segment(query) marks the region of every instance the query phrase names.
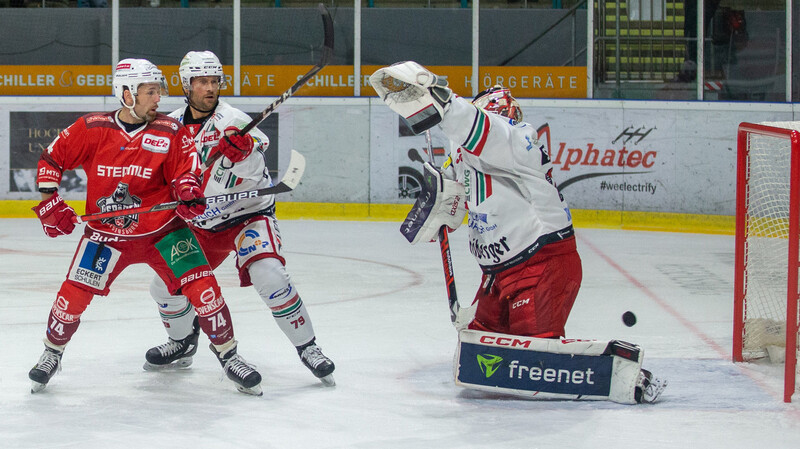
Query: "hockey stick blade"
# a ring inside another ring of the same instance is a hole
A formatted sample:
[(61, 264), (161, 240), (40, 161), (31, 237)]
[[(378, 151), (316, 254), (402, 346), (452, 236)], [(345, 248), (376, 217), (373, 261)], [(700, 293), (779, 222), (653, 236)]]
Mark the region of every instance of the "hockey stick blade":
[[(286, 91), (282, 94), (248, 124), (237, 133), (242, 136), (247, 133), (263, 121), (270, 115), (284, 102), (293, 95), (330, 62), (334, 49), (334, 31), (332, 18), (327, 8), (321, 2), (318, 6), (323, 22), (324, 38), (322, 53), (320, 59), (316, 65)], [(221, 153), (216, 153), (203, 164), (203, 171), (210, 166), (223, 155)]]
[[(209, 196), (204, 198), (208, 205), (264, 196), (292, 191), (299, 183), (303, 175), (306, 165), (304, 156), (295, 150), (291, 150), (291, 157), (286, 171), (282, 179), (277, 185), (269, 187), (247, 191)], [(79, 223), (117, 217), (133, 215), (175, 209), (182, 202), (174, 201), (151, 206), (132, 208), (89, 214), (75, 217), (74, 222)]]

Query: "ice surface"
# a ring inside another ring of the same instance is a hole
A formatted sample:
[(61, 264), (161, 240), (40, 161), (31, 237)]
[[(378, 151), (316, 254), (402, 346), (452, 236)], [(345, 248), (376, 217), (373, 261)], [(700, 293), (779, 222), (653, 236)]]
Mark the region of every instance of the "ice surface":
[[(147, 287), (152, 274), (146, 266), (132, 267), (117, 280), (109, 297), (95, 297), (64, 356), (63, 369), (42, 393), (31, 395), (27, 373), (41, 353), (47, 315), (73, 254), (78, 235), (52, 239), (44, 236), (36, 220), (0, 219), (0, 264), (1, 270), (0, 339), (5, 345), (0, 364), (0, 448), (457, 448), (548, 448), (793, 448), (800, 445), (800, 396), (791, 404), (782, 403), (782, 381), (778, 367), (731, 364), (733, 237), (725, 236), (577, 229), (578, 245), (584, 265), (584, 282), (566, 329), (569, 337), (627, 340), (645, 347), (645, 367), (670, 381), (658, 404), (629, 406), (607, 402), (535, 401), (462, 390), (452, 383), (452, 359), (457, 336), (450, 323), (437, 244), (409, 245), (398, 231), (399, 223), (282, 221), (281, 226), (289, 269), (312, 318), (320, 346), (336, 362), (336, 388), (325, 388), (305, 369), (254, 290), (239, 288), (230, 259), (218, 274), (230, 307), (241, 354), (265, 376), (263, 397), (245, 396), (221, 377), (221, 370), (203, 337), (192, 368), (178, 372), (155, 373), (142, 371), (145, 351), (166, 338)], [(468, 251), (465, 229), (451, 235), (458, 291), (463, 303), (470, 302), (480, 274)], [(628, 329), (620, 318), (627, 309), (636, 313), (638, 323)]]

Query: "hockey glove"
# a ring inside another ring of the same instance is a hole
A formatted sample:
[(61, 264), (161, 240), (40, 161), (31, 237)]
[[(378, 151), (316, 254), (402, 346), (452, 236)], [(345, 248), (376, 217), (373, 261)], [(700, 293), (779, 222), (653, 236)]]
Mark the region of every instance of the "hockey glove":
[(425, 163), (422, 190), (410, 212), (401, 226), (400, 231), (410, 243), (414, 244), (420, 241), (435, 241), (442, 226), (447, 226), (451, 230), (457, 229), (463, 221), (466, 211), (465, 203), (466, 199), (464, 186), (454, 181), (447, 179), (435, 168), (429, 163)]
[(228, 159), (234, 163), (240, 162), (246, 158), (252, 153), (254, 146), (254, 140), (249, 134), (239, 135), (239, 128), (231, 126), (225, 129), (224, 136), (219, 142), (216, 149), (223, 154)]
[(186, 221), (190, 221), (205, 212), (205, 199), (200, 184), (199, 178), (194, 172), (189, 172), (172, 181), (171, 188), (171, 192), (174, 199), (182, 202), (176, 209), (176, 213)]
[(48, 199), (43, 200), (36, 206), (32, 208), (41, 222), (46, 235), (53, 238), (63, 235), (68, 235), (74, 230), (75, 226), (74, 218), (78, 216), (73, 209), (63, 199), (57, 192)]
[(404, 118), (414, 133), (418, 134), (440, 123), (445, 112), (449, 109), (452, 93), (445, 78), (436, 75), (414, 61), (407, 61), (379, 69), (370, 77), (370, 82), (381, 99), (394, 111)]

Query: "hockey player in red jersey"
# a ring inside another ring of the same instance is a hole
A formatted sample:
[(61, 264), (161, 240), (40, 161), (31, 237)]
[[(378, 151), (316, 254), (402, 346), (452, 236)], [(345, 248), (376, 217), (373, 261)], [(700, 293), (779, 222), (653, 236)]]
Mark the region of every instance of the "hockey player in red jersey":
[[(285, 266), (281, 238), (275, 213), (275, 198), (269, 195), (210, 206), (190, 223), (212, 268), (217, 268), (233, 251), (242, 286), (252, 286), (271, 311), (276, 323), (296, 349), (302, 363), (326, 385), (334, 385), (333, 373), (335, 366), (316, 343), (316, 337), (309, 314)], [(210, 165), (203, 175), (202, 188), (205, 196), (253, 190), (271, 186), (272, 182), (267, 170), (265, 153), (269, 144), (269, 138), (256, 128), (241, 136), (235, 133), (251, 122), (248, 115), (219, 99), (220, 90), (226, 83), (222, 65), (216, 55), (209, 51), (191, 51), (182, 59), (179, 70), (187, 105), (169, 114), (191, 130), (201, 162)], [(195, 314), (185, 296), (171, 294), (161, 278), (154, 277), (150, 290), (157, 304), (169, 338), (167, 343), (148, 349), (144, 369), (151, 370), (189, 366), (196, 349), (197, 329), (193, 324)], [(218, 152), (225, 157), (209, 162)]]
[(162, 72), (153, 64), (144, 59), (124, 59), (116, 67), (113, 80), (114, 93), (123, 106), (114, 112), (87, 114), (62, 131), (42, 154), (38, 165), (37, 182), (43, 201), (33, 209), (41, 221), (46, 234), (51, 237), (70, 234), (74, 230), (76, 214), (57, 192), (64, 171), (83, 167), (87, 176), (86, 212), (90, 214), (157, 204), (177, 200), (182, 202), (177, 209), (136, 215), (131, 215), (88, 222), (78, 245), (66, 278), (57, 294), (48, 319), (44, 351), (38, 362), (29, 372), (33, 393), (43, 389), (60, 369), (63, 351), (80, 324), (80, 317), (95, 295), (107, 296), (113, 282), (128, 265), (142, 263), (149, 265), (173, 293), (181, 292), (194, 304), (200, 318), (199, 325), (209, 337), (212, 351), (216, 354), (227, 375), (243, 393), (261, 395), (261, 375), (239, 355), (229, 312), (212, 271), (186, 221), (205, 211), (199, 179), (199, 162), (191, 135), (178, 121), (157, 112), (159, 101), (168, 92)]
[[(415, 62), (410, 61), (377, 70), (369, 79), (383, 101), (405, 119), (415, 133), (419, 133), (437, 125), (455, 145), (442, 171), (426, 163), (426, 179), (438, 179), (438, 188), (428, 202), (419, 199), (400, 229), (411, 243), (435, 240), (441, 227), (458, 228), (468, 210), (469, 247), (484, 274), (474, 299), (475, 313), (467, 328), (475, 332), (534, 337), (545, 349), (549, 344), (544, 339), (562, 339), (565, 335), (565, 325), (578, 293), (582, 278), (582, 267), (576, 244), (569, 207), (553, 181), (549, 153), (537, 129), (522, 120), (522, 110), (507, 88), (496, 86), (479, 93), (472, 102), (452, 94), (446, 81)], [(623, 394), (609, 396), (624, 402), (634, 401), (633, 382), (640, 373), (641, 357), (637, 357), (625, 382), (632, 387)], [(654, 401), (660, 392), (647, 378), (640, 383), (637, 401)], [(641, 376), (652, 376), (642, 369)]]

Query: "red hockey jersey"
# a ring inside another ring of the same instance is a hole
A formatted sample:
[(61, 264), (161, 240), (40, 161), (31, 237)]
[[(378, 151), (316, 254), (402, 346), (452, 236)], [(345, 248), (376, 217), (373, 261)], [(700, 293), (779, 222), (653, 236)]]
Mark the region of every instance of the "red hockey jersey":
[[(194, 141), (186, 128), (176, 120), (159, 113), (153, 121), (129, 134), (119, 122), (116, 112), (87, 114), (62, 131), (42, 154), (38, 164), (37, 181), (40, 188), (58, 187), (64, 171), (75, 169), (82, 166), (87, 176), (86, 214), (153, 205), (172, 201), (170, 186), (172, 180), (190, 171), (199, 173), (199, 164)], [(178, 219), (173, 210), (117, 217), (88, 222), (87, 227), (104, 234), (108, 238), (128, 238), (152, 234), (162, 229), (173, 220)]]

